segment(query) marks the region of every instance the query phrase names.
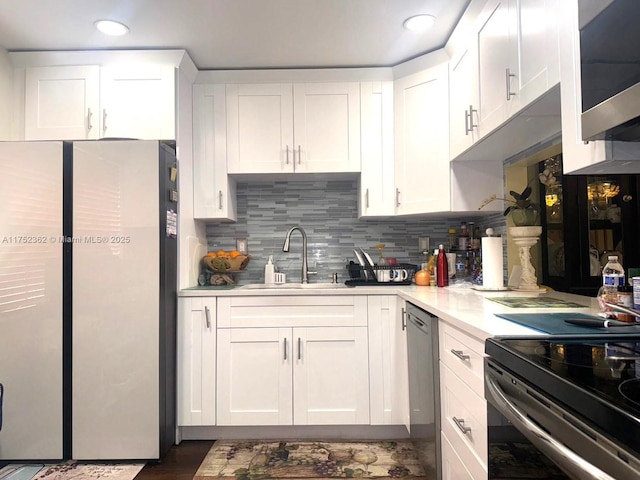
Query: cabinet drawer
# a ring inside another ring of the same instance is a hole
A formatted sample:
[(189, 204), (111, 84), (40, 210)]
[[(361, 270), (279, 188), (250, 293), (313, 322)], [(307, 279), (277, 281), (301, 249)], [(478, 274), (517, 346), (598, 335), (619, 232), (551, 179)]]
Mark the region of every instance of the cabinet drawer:
[(452, 442), (459, 442), (472, 452), (473, 456), (477, 458), (486, 468), (488, 454), (487, 441), (487, 408), (485, 400), (475, 394), (445, 365), (440, 363), (441, 385), (441, 401), (442, 429)]
[(484, 399), (484, 380), (483, 376), (484, 364), (484, 346), (483, 342), (476, 338), (472, 337), (457, 329), (443, 322), (440, 325), (440, 335), (439, 339), (440, 357), (441, 361), (446, 365), (466, 384), (480, 397)]
[(343, 295), (338, 296), (262, 296), (240, 297), (222, 297), (218, 299), (218, 328), (251, 327), (308, 327), (351, 326), (367, 326), (367, 296), (362, 296)]
[(446, 435), (443, 432), (442, 437), (442, 480), (486, 480), (486, 473), (482, 475), (482, 468), (478, 468), (477, 465), (470, 465), (472, 471), (479, 472), (482, 476), (478, 477), (474, 477), (468, 470), (466, 465), (458, 455), (449, 441)]

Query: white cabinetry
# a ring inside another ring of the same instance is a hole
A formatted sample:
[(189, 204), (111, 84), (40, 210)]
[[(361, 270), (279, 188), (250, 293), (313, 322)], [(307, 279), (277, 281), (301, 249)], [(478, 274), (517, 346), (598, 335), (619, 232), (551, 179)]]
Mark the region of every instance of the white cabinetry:
[(194, 197), (194, 219), (211, 219), (236, 220), (236, 182), (227, 176), (227, 147), (226, 130), (225, 85), (221, 84), (209, 84), (207, 85), (193, 85), (193, 114), (194, 118), (193, 133), (193, 146), (194, 158), (193, 175)]
[(175, 139), (175, 68), (171, 66), (144, 64), (103, 67), (95, 66), (59, 66), (27, 67), (25, 73), (25, 140), (64, 140), (95, 139), (107, 137), (122, 137), (142, 139)]
[(591, 141), (587, 143), (582, 141), (581, 118), (580, 52), (578, 22), (578, 0), (565, 0), (561, 2), (560, 29), (560, 50), (562, 129), (563, 169), (565, 174), (607, 174), (619, 173), (623, 174), (640, 173), (640, 143), (634, 142), (622, 142), (603, 140)]
[(304, 425), (369, 424), (369, 388), (366, 297), (350, 296), (295, 296), (282, 301), (282, 297), (224, 297), (218, 299), (218, 352), (217, 413), (218, 425)]
[(179, 298), (177, 353), (178, 372), (177, 422), (178, 426), (215, 425), (216, 421), (215, 414), (216, 399), (215, 395), (216, 375), (216, 297), (211, 297)]
[(396, 80), (394, 89), (395, 139), (395, 214), (409, 214), (450, 211), (449, 157), (448, 152), (448, 79), (447, 64), (442, 64)]
[(451, 56), (450, 69), (450, 107), (451, 111), (450, 159), (478, 160), (506, 159), (539, 142), (545, 141), (560, 131), (557, 95), (542, 101), (559, 81), (558, 19), (559, 15), (558, 0), (488, 0), (473, 23), (464, 25), (466, 41), (461, 42)]
[(99, 138), (100, 93), (99, 89), (100, 71), (97, 65), (85, 66), (53, 67), (34, 67), (26, 69), (25, 92), (25, 139), (30, 140)]
[(405, 425), (409, 430), (408, 365), (405, 302), (395, 296), (377, 295), (368, 297), (369, 359), (371, 421), (371, 425)]
[(323, 83), (277, 84), (227, 84), (227, 105), (228, 173), (233, 174), (360, 172), (360, 98), (359, 83)]
[(471, 478), (475, 480), (486, 480), (488, 471), (487, 422), (486, 414), (487, 406), (484, 399), (483, 360), (483, 341), (471, 336), (444, 322), (439, 323), (441, 419), (443, 452), (442, 464), (444, 473), (443, 478), (458, 478), (453, 472), (458, 472), (462, 478)]
[(383, 82), (364, 82), (360, 84), (361, 98), (361, 138), (362, 166), (359, 187), (359, 196), (358, 213), (360, 218), (386, 216), (394, 214), (394, 167), (393, 120), (394, 116), (393, 107), (393, 81)]

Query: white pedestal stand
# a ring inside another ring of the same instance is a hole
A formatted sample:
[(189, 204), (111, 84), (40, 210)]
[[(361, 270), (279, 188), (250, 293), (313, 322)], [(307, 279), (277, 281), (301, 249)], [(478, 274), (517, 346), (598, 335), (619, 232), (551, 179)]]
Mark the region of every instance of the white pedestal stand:
[(519, 250), (519, 256), (522, 272), (519, 286), (514, 290), (522, 291), (535, 292), (546, 291), (538, 286), (534, 268), (531, 262), (530, 248), (536, 244), (542, 232), (542, 226), (521, 226), (519, 227), (510, 227), (509, 232)]

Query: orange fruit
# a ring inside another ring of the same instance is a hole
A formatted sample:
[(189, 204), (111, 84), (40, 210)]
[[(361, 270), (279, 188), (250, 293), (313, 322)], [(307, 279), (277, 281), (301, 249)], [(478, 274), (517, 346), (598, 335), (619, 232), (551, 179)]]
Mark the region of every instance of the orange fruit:
[(235, 250), (234, 250), (230, 252), (229, 256), (233, 259), (241, 255), (239, 251)]
[(227, 256), (227, 252), (223, 250), (219, 250), (216, 254), (218, 257), (222, 257)]

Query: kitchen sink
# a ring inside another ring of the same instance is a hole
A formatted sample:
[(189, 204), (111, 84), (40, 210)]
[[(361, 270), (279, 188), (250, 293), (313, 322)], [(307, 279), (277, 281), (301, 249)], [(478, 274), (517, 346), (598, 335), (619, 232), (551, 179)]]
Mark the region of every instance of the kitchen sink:
[(258, 283), (256, 284), (249, 284), (239, 287), (243, 289), (259, 289), (278, 290), (301, 289), (338, 289), (348, 287), (343, 283), (311, 283), (307, 284), (297, 283), (273, 284), (266, 284)]

